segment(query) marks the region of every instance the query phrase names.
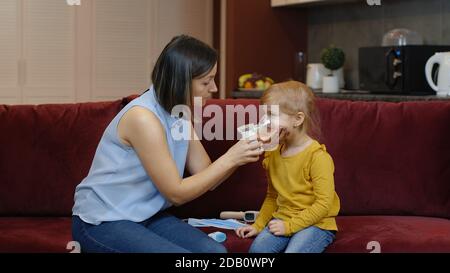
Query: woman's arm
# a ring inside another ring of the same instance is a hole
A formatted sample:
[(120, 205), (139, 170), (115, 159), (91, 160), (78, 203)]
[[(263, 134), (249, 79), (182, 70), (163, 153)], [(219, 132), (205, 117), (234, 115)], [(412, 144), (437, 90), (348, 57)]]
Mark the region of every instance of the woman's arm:
[(197, 135), (192, 125), (191, 126), (191, 138), (189, 141), (189, 145), (186, 164), (186, 168), (191, 175), (194, 175), (202, 171), (208, 167), (212, 163), (209, 156), (204, 148)]
[[(192, 137), (189, 141), (189, 146), (187, 158), (186, 167), (188, 171), (192, 176), (204, 170), (211, 165), (211, 161), (209, 156), (204, 148), (195, 131), (193, 127), (191, 126)], [(236, 169), (236, 167), (229, 170), (227, 174), (216, 184), (209, 190), (214, 190), (218, 186), (232, 174)]]
[(257, 142), (250, 144), (246, 141), (240, 141), (218, 159), (212, 163), (205, 169), (189, 177), (183, 179), (179, 174), (175, 162), (170, 153), (165, 135), (165, 130), (157, 117), (150, 111), (142, 107), (137, 106), (130, 109), (122, 118), (118, 126), (118, 131), (119, 137), (124, 143), (134, 148), (148, 174), (152, 179), (159, 191), (173, 204), (177, 206), (193, 200), (221, 182), (232, 170), (241, 165), (258, 160), (261, 153), (261, 144)]

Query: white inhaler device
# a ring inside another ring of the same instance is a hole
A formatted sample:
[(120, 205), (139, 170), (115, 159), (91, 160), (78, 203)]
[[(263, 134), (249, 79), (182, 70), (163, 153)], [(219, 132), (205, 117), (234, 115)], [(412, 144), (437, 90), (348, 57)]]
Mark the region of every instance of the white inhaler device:
[(270, 151), (275, 149), (278, 145), (278, 138), (274, 138), (275, 134), (277, 130), (272, 130), (272, 132), (268, 132), (268, 127), (271, 123), (265, 114), (261, 119), (259, 123), (257, 124), (252, 123), (243, 125), (237, 128), (237, 130), (241, 135), (243, 139), (251, 140), (255, 140), (259, 139), (265, 142), (270, 140), (270, 143), (267, 144), (263, 144), (264, 151)]
[(256, 140), (258, 135), (258, 132), (263, 129), (270, 124), (270, 120), (265, 117), (267, 116), (264, 116), (258, 124), (256, 124), (252, 123), (243, 125), (237, 128), (238, 132), (241, 134), (243, 139)]

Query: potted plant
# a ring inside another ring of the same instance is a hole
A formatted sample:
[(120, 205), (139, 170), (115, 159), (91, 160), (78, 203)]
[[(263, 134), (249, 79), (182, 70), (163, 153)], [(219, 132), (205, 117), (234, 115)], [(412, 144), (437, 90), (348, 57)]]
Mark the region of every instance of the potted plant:
[[(321, 61), (325, 67), (329, 70), (329, 74), (323, 77), (323, 93), (335, 93), (339, 92), (340, 87), (342, 88), (344, 83), (343, 78), (342, 68), (344, 64), (345, 60), (345, 54), (342, 49), (338, 48), (333, 45), (329, 47), (324, 49), (321, 54)], [(337, 74), (338, 70), (340, 73), (340, 78)]]

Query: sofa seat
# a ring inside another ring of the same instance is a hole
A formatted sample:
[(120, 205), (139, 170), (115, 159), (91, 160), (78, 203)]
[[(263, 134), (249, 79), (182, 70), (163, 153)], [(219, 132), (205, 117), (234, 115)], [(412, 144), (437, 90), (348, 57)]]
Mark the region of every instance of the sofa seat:
[(371, 252), (372, 248), (367, 249), (367, 244), (372, 241), (380, 242), (381, 252), (400, 252), (404, 253), (419, 252), (450, 252), (450, 220), (441, 218), (405, 216), (339, 216), (336, 221), (340, 230), (335, 241), (326, 252)]
[[(372, 241), (379, 242), (381, 253), (392, 252), (400, 252), (404, 253), (421, 252), (450, 252), (450, 220), (440, 218), (424, 217), (400, 216), (337, 216), (338, 231), (335, 242), (325, 251), (331, 253), (368, 253), (374, 250), (372, 247), (368, 247), (368, 243)], [(247, 252), (253, 240), (254, 239), (241, 239), (236, 236), (234, 231), (226, 230), (219, 230), (227, 234), (227, 238), (225, 245), (230, 252)], [(218, 230), (211, 228), (202, 228), (206, 233)]]
[(0, 252), (6, 252), (15, 253), (22, 252), (35, 253), (39, 252), (46, 253), (54, 253), (69, 252), (71, 251), (66, 249), (67, 243), (72, 240), (71, 231), (71, 217), (0, 217)]
[[(371, 252), (372, 248), (367, 248), (368, 242), (375, 241), (380, 242), (381, 252), (450, 252), (450, 220), (440, 218), (400, 216), (338, 216), (337, 220), (339, 231), (333, 244), (328, 248), (326, 252), (353, 252), (357, 253), (366, 252)], [(3, 252), (71, 252), (65, 248), (71, 239), (71, 217), (66, 217), (0, 217), (0, 243)], [(246, 253), (254, 239), (239, 239), (232, 230), (225, 230), (213, 228), (200, 228), (206, 233), (221, 231), (227, 234), (225, 245), (230, 253)]]

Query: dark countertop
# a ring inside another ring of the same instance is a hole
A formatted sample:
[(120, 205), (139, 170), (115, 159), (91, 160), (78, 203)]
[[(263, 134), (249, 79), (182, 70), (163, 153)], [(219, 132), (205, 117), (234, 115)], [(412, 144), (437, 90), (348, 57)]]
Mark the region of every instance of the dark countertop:
[[(434, 95), (418, 96), (420, 95), (400, 95), (378, 94), (374, 94), (366, 91), (350, 90), (342, 90), (338, 93), (322, 93), (321, 90), (314, 90), (315, 95), (318, 97), (325, 98), (346, 100), (361, 101), (387, 101), (391, 102), (412, 101), (422, 101), (445, 100), (450, 100), (450, 96), (444, 97), (438, 97)], [(232, 91), (232, 98), (250, 98), (259, 99), (264, 91)]]

